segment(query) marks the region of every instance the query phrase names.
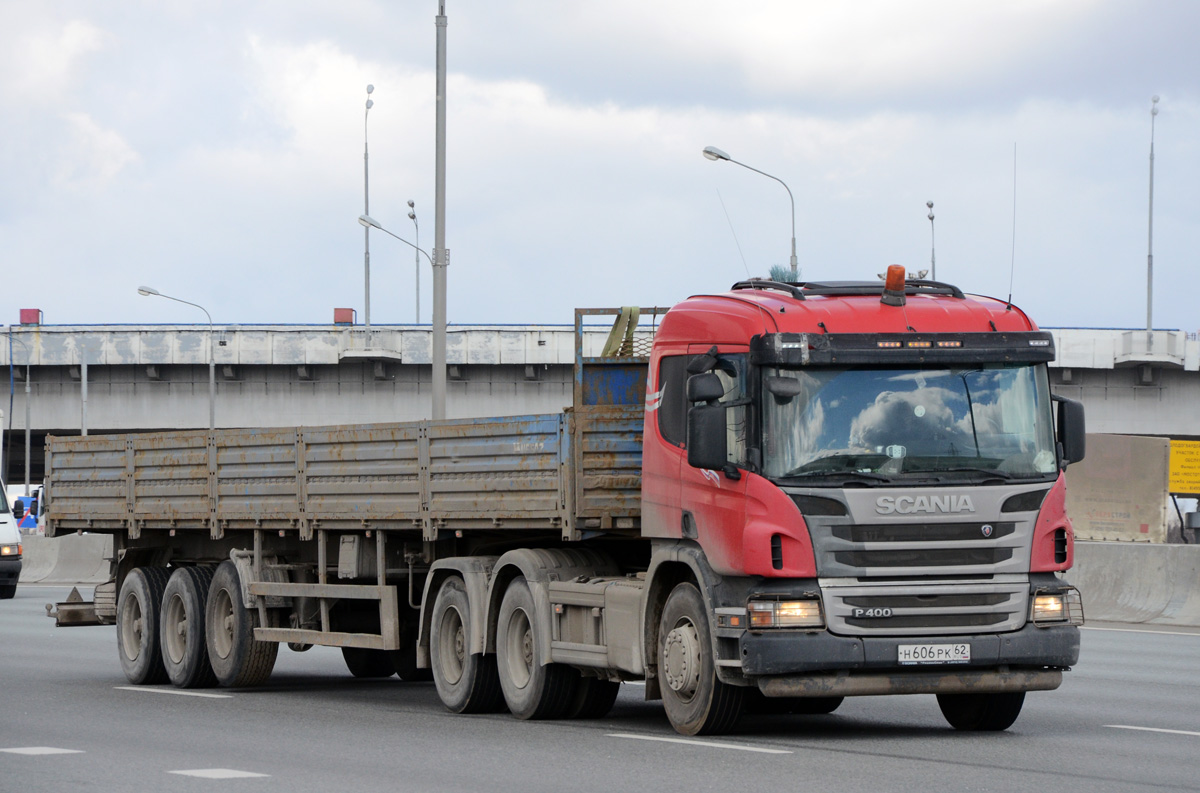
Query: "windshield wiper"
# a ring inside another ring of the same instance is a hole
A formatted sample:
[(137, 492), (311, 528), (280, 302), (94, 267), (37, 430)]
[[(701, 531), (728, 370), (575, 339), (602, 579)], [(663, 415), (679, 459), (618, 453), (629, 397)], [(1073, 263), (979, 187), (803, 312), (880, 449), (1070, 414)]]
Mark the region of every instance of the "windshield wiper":
[(848, 470), (843, 471), (823, 471), (791, 472), (779, 478), (793, 480), (801, 479), (807, 481), (819, 481), (823, 483), (840, 483), (844, 486), (848, 484), (861, 484), (877, 482), (882, 483), (891, 483), (893, 478), (880, 474), (871, 472)]
[(956, 473), (977, 474), (986, 478), (997, 479), (1004, 481), (1023, 480), (1032, 478), (1027, 475), (1019, 475), (993, 468), (978, 466), (958, 466), (960, 467), (937, 468), (931, 468), (921, 472), (928, 475), (940, 478), (938, 475), (947, 473), (952, 474)]

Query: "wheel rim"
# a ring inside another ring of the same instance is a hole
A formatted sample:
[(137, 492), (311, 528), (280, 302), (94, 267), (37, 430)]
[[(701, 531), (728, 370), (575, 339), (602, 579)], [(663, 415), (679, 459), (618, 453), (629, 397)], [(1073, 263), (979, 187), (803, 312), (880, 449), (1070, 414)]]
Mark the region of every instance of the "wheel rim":
[(233, 603), (228, 591), (223, 588), (212, 594), (214, 600), (213, 607), (213, 612), (216, 618), (214, 625), (210, 626), (211, 631), (213, 648), (221, 659), (229, 658), (233, 645), (233, 624), (234, 620)]
[(448, 684), (453, 685), (458, 683), (463, 674), (467, 653), (467, 642), (465, 626), (457, 607), (450, 606), (442, 615), (439, 626), (438, 657), (438, 665), (442, 677)]
[(666, 636), (663, 647), (663, 667), (664, 677), (670, 690), (684, 701), (690, 701), (699, 687), (701, 660), (699, 636), (695, 626), (689, 619), (682, 619)]
[(186, 606), (180, 594), (173, 594), (166, 605), (164, 612), (162, 629), (164, 633), (167, 652), (172, 663), (177, 664), (181, 663), (185, 656), (187, 649), (187, 619)]
[(121, 620), (122, 646), (125, 656), (131, 661), (135, 661), (140, 655), (143, 625), (141, 605), (137, 597), (131, 596), (125, 599)]
[(532, 675), (534, 650), (532, 626), (525, 611), (517, 608), (511, 615), (508, 622), (505, 651), (507, 671), (509, 680), (517, 689), (524, 689), (530, 682)]

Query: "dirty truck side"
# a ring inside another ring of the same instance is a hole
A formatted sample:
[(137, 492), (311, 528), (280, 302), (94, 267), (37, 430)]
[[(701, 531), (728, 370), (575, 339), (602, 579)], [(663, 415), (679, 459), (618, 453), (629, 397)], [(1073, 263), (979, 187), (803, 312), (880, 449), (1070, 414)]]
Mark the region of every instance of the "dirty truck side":
[[(114, 535), (112, 575), (89, 603), (59, 604), (59, 623), (115, 624), (122, 669), (135, 685), (169, 681), (181, 687), (257, 685), (268, 679), (279, 647), (339, 646), (353, 676), (433, 680), (442, 701), (454, 712), (485, 712), (502, 705), (519, 718), (594, 718), (608, 713), (622, 681), (644, 679), (647, 699), (661, 699), (672, 726), (684, 734), (721, 733), (754, 712), (829, 713), (848, 695), (934, 694), (951, 726), (969, 730), (1003, 730), (1018, 717), (1026, 692), (1053, 689), (1078, 658), (1081, 599), (1059, 575), (1072, 564), (1074, 535), (1064, 509), (1064, 467), (1084, 454), (1080, 405), (1051, 397), (1045, 366), (1054, 357), (1053, 340), (1013, 306), (893, 272), (888, 283), (738, 283), (726, 294), (692, 297), (672, 309), (577, 310), (574, 400), (563, 414), (373, 425), (50, 438), (47, 453), (47, 535), (86, 530)], [(590, 317), (616, 318), (608, 337), (584, 332)]]

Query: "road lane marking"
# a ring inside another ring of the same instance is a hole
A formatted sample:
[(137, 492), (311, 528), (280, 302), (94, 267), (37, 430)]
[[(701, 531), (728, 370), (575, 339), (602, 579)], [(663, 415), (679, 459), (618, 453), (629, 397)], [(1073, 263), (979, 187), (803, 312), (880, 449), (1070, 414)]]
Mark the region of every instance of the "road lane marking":
[(207, 769), (179, 770), (167, 772), (172, 774), (211, 779), (257, 778), (267, 777), (270, 775), (252, 772), (221, 768)]
[(84, 753), (82, 750), (77, 750), (61, 748), (41, 746), (36, 746), (32, 747), (21, 747), (0, 749), (1, 752), (24, 755), (50, 755), (61, 754)]
[(615, 738), (673, 743), (711, 748), (727, 749), (760, 753), (775, 754), (792, 754), (793, 751), (736, 744), (688, 739), (621, 733), (606, 735)]
[(1200, 737), (1200, 732), (1158, 728), (1123, 725), (1104, 725), (1110, 728), (1130, 730), (1172, 734), (1186, 735), (1191, 736)]
[(232, 694), (221, 694), (191, 691), (169, 688), (156, 688), (140, 686), (115, 686), (114, 690), (132, 691), (142, 693), (153, 693), (206, 698), (233, 698)]
[(1092, 626), (1080, 626), (1084, 630), (1092, 630), (1114, 632), (1123, 632), (1162, 635), (1187, 636), (1198, 637), (1200, 633), (1191, 632), (1175, 631), (1150, 630), (1146, 629), (1128, 629), (1112, 628)]

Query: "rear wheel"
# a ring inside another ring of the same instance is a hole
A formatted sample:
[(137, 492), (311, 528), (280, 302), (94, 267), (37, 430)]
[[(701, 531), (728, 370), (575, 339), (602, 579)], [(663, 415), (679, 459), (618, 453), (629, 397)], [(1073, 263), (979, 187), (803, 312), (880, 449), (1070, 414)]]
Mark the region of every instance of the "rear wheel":
[(501, 701), (501, 694), (494, 656), (470, 653), (470, 607), (462, 578), (450, 577), (441, 584), (434, 602), (430, 636), (430, 656), (433, 678), (441, 700), (450, 711), (458, 713), (477, 713), (494, 711)]
[(0, 599), (10, 599), (15, 597), (17, 586), (15, 583), (10, 585), (6, 585), (0, 586)]
[(161, 684), (168, 680), (160, 645), (161, 604), (170, 573), (164, 567), (139, 567), (129, 572), (122, 584), (117, 609), (117, 632), (119, 657), (125, 677), (135, 685)]
[(658, 653), (660, 687), (667, 716), (675, 730), (686, 735), (727, 733), (737, 723), (743, 709), (744, 689), (723, 683), (716, 676), (709, 623), (703, 599), (698, 589), (690, 583), (681, 583), (674, 588), (666, 601), (660, 622)]
[(389, 655), (395, 672), (401, 680), (408, 682), (426, 682), (433, 679), (432, 668), (417, 668), (417, 633), (416, 616), (411, 620), (403, 621), (400, 628), (400, 650), (390, 651)]
[(520, 577), (510, 582), (500, 607), (496, 640), (496, 658), (502, 690), (509, 710), (520, 719), (550, 719), (563, 717), (570, 705), (578, 673), (565, 665), (540, 663), (537, 656), (539, 638), (535, 628), (537, 624), (533, 598), (526, 580)]
[(220, 564), (214, 573), (205, 614), (206, 636), (208, 654), (216, 676), (221, 685), (229, 687), (247, 687), (259, 685), (270, 677), (278, 652), (278, 644), (254, 640), (253, 631), (259, 621), (257, 611), (248, 610), (243, 604), (240, 581), (236, 567), (231, 560)]
[(388, 651), (374, 649), (351, 647), (342, 647), (342, 654), (348, 670), (355, 678), (383, 678), (391, 676), (395, 671)]
[(596, 719), (607, 715), (614, 705), (620, 689), (620, 683), (593, 677), (580, 677), (575, 683), (570, 704), (566, 713), (567, 719)]
[(218, 682), (209, 661), (205, 635), (205, 610), (214, 567), (185, 567), (176, 570), (171, 576), (165, 588), (162, 603), (161, 652), (167, 676), (174, 685), (181, 688), (213, 687)]
[(1019, 716), (1025, 696), (1024, 692), (1010, 693), (970, 694), (937, 694), (938, 704), (948, 723), (956, 729), (966, 731), (1002, 731), (1011, 726)]

